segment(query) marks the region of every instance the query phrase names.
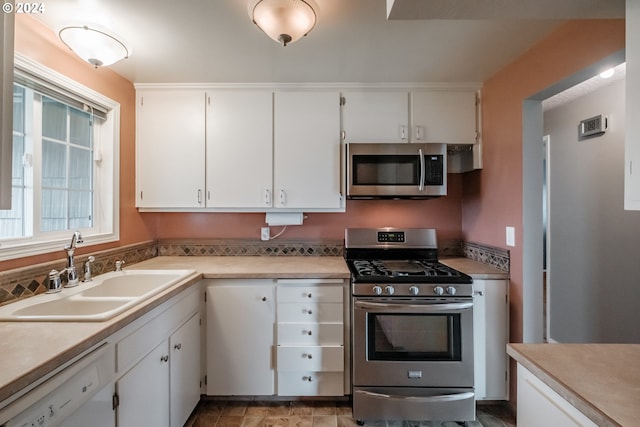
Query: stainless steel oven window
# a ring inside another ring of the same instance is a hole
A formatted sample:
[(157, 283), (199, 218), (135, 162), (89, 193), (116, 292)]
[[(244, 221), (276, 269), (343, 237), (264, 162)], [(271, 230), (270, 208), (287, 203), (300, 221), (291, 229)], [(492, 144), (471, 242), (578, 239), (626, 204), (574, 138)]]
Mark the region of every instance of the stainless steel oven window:
[(396, 313), (392, 314), (376, 313), (367, 313), (367, 331), (368, 335), (367, 360), (420, 361), (461, 361), (461, 327), (460, 314), (445, 313), (441, 314), (418, 314)]

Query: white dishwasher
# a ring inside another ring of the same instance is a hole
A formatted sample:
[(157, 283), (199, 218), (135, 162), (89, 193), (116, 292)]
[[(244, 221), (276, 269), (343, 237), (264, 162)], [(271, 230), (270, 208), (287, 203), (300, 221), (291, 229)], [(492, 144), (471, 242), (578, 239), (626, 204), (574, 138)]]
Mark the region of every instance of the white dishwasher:
[(113, 406), (115, 371), (115, 350), (113, 345), (104, 343), (80, 359), (14, 401), (0, 411), (0, 426), (6, 427), (115, 427), (115, 413)]

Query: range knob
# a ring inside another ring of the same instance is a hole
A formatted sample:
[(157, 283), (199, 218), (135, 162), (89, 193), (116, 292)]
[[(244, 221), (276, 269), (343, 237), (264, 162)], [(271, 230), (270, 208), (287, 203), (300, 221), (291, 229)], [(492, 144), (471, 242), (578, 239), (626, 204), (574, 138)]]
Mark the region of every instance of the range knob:
[(374, 286), (372, 290), (375, 295), (381, 295), (382, 293), (382, 289), (381, 287), (376, 285), (377, 286)]
[(410, 294), (416, 296), (419, 294), (419, 289), (418, 287), (414, 285), (415, 286), (411, 286), (409, 289)]
[(448, 286), (446, 289), (447, 294), (452, 296), (456, 294), (456, 288), (452, 286)]
[(443, 295), (444, 291), (443, 287), (441, 286), (436, 286), (433, 288), (433, 292), (437, 295)]
[(393, 286), (387, 286), (386, 285), (385, 290), (388, 295), (393, 295), (395, 291), (395, 290)]

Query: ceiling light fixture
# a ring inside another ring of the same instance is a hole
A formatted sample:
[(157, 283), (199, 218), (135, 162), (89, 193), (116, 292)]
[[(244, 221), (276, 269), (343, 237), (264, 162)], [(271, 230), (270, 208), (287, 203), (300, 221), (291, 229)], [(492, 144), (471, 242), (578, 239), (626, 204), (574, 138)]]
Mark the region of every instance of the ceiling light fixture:
[(96, 68), (100, 66), (109, 66), (123, 59), (128, 58), (131, 54), (131, 50), (122, 39), (105, 29), (93, 28), (86, 25), (70, 25), (60, 29), (58, 33), (61, 40), (68, 47), (78, 56), (91, 64)]
[(248, 7), (248, 11), (253, 22), (266, 34), (275, 41), (280, 43), (285, 46), (298, 40), (309, 33), (316, 25), (317, 18), (315, 5), (312, 0), (250, 0)]

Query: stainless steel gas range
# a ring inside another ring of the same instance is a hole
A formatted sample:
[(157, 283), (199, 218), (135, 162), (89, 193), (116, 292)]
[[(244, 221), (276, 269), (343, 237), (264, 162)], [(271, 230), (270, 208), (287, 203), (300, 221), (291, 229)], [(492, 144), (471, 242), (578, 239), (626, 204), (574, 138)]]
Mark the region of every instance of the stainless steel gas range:
[(436, 230), (432, 229), (346, 229), (345, 238), (345, 258), (351, 272), (352, 302), (352, 356), (353, 412), (355, 420), (388, 419), (466, 421), (475, 420), (473, 345), (473, 290), (471, 277), (438, 262)]

